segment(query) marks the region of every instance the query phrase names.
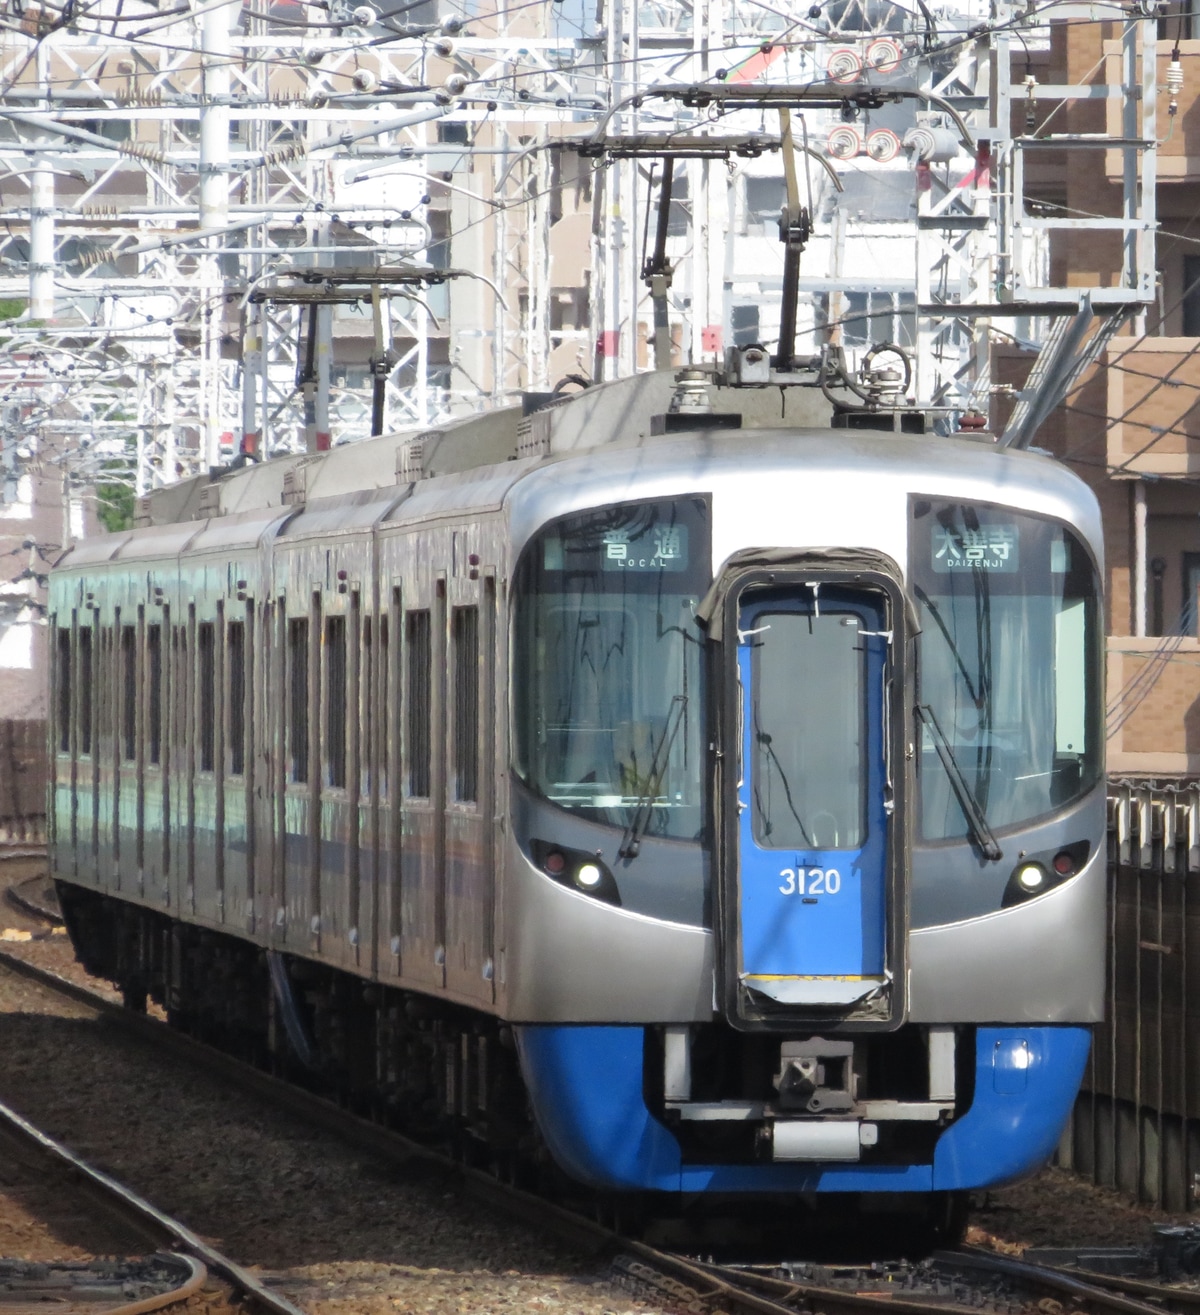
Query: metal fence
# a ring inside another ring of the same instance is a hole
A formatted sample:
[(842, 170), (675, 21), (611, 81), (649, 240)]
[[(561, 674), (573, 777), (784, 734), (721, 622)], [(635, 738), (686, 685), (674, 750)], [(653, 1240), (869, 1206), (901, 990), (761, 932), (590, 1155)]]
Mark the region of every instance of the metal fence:
[(0, 844), (43, 844), (46, 838), (46, 808), (48, 773), (47, 725), (44, 720), (0, 719)]
[(1200, 1023), (1200, 785), (1113, 780), (1109, 789), (1106, 1019), (1096, 1029), (1092, 1054), (1072, 1122), (1059, 1153), (1060, 1162), (1102, 1183), (1178, 1212), (1200, 1206), (1200, 1035), (1189, 1045)]

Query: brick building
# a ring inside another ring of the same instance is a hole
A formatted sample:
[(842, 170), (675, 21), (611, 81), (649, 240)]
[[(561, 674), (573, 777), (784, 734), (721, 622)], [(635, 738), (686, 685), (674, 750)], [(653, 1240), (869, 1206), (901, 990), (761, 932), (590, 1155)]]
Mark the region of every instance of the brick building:
[[(1160, 20), (1159, 123), (1167, 126), (1158, 150), (1157, 306), (1125, 327), (1035, 440), (1067, 462), (1092, 486), (1101, 503), (1106, 533), (1109, 770), (1112, 775), (1200, 776), (1200, 465), (1200, 39), (1191, 39), (1191, 15), (1171, 11)], [(1101, 171), (1093, 151), (1045, 152), (1040, 172), (1028, 180), (1029, 199), (1052, 213), (1087, 218), (1119, 208), (1120, 157), (1108, 151)], [(1029, 72), (1043, 83), (1117, 84), (1120, 45), (1115, 24), (1055, 23), (1049, 52), (1035, 53)], [(1082, 230), (1058, 235), (1050, 256), (1054, 282), (1083, 287), (1112, 285), (1121, 266), (1116, 237)], [(1038, 114), (1054, 131), (1119, 133), (1119, 100), (1100, 97)], [(1020, 384), (1029, 359), (1015, 349), (1001, 348), (994, 357), (994, 377), (1001, 387)], [(1168, 67), (1177, 50), (1184, 77), (1176, 114), (1164, 114)], [(1002, 424), (1010, 403), (999, 392), (992, 419)]]

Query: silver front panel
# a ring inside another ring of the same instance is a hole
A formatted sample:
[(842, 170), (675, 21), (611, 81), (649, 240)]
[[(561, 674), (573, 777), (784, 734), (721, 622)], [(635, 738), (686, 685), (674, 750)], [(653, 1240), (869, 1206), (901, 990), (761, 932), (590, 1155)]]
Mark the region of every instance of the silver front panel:
[(507, 840), (504, 924), (498, 971), (506, 991), (505, 1017), (518, 1022), (680, 1023), (709, 1021), (713, 1014), (713, 938), (711, 932), (630, 913), (564, 887), (534, 869), (509, 836)]
[(1104, 849), (1098, 848), (1081, 874), (1040, 898), (970, 921), (913, 931), (909, 938), (909, 1020), (924, 1023), (1091, 1023), (1103, 1018), (1105, 965), (1103, 956), (1106, 877)]

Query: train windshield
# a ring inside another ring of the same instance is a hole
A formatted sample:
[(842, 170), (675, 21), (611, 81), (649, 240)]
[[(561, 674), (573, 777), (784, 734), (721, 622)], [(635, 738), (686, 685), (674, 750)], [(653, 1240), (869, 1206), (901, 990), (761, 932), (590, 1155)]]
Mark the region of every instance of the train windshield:
[(1056, 810), (1090, 790), (1099, 781), (1102, 743), (1101, 642), (1098, 577), (1083, 542), (1060, 523), (999, 507), (912, 500), (909, 574), (920, 620), (917, 697), (920, 744), (918, 771), (922, 836), (927, 840), (951, 840), (977, 834), (980, 815), (992, 832), (1015, 826)]
[(615, 826), (627, 827), (636, 815), (645, 834), (691, 840), (698, 837), (702, 823), (702, 737), (704, 714), (700, 674), (703, 633), (695, 623), (695, 607), (712, 579), (708, 505), (696, 498), (618, 505), (561, 520), (542, 531), (524, 551), (517, 571), (514, 650), (515, 770), (528, 786), (553, 803)]

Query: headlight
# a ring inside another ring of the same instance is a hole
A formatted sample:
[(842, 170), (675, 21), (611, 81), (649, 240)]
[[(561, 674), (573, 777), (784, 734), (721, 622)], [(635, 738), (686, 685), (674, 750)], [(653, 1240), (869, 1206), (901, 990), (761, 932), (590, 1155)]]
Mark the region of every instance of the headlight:
[(598, 885), (603, 879), (603, 874), (599, 866), (593, 862), (581, 864), (577, 869), (575, 875), (576, 884), (586, 889), (591, 889)]
[(1046, 885), (1047, 879), (1047, 871), (1038, 863), (1026, 863), (1018, 867), (1014, 874), (1014, 879), (1017, 885), (1030, 894), (1036, 893)]
[(533, 862), (543, 873), (557, 882), (594, 898), (619, 906), (621, 902), (619, 890), (615, 879), (599, 852), (580, 851), (555, 843), (535, 838), (529, 841), (528, 852)]
[(1010, 907), (1046, 893), (1077, 873), (1085, 866), (1090, 852), (1090, 842), (1084, 840), (1049, 850), (1023, 855), (1012, 871), (1002, 899), (1002, 907)]

